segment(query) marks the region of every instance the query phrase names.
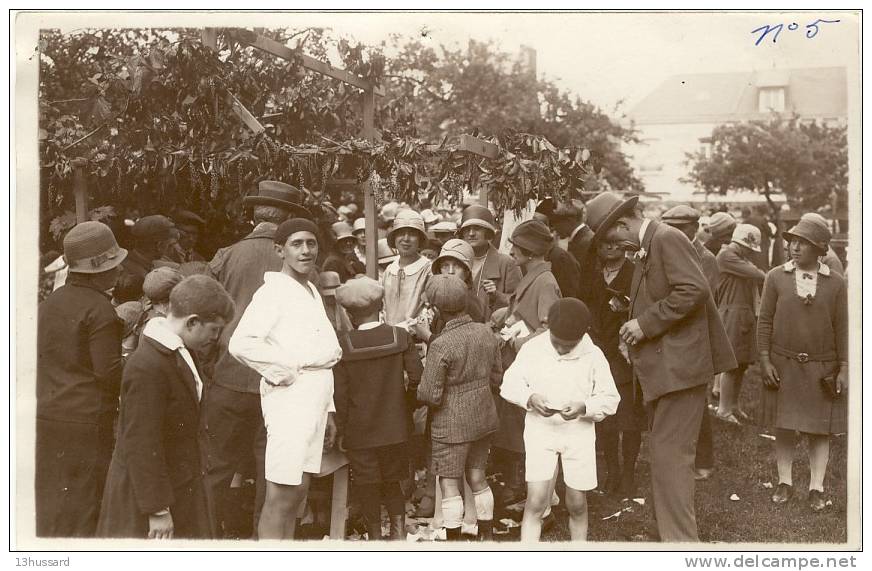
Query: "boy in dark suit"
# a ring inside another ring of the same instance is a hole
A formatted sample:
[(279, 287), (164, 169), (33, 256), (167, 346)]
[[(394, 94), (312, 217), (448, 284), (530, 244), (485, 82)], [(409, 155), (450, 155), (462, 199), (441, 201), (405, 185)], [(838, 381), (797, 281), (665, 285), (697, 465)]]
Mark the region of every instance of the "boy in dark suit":
[[(348, 281), (336, 289), (336, 299), (348, 312), (355, 330), (338, 333), (338, 339), (344, 356), (334, 370), (334, 398), (337, 426), (340, 432), (340, 446), (350, 458), (354, 483), (358, 491), (370, 540), (381, 539), (381, 506), (383, 502), (390, 517), (390, 540), (403, 539), (405, 524), (405, 498), (400, 483), (409, 478), (409, 463), (407, 443), (412, 431), (411, 413), (414, 408), (416, 391), (423, 369), (416, 347), (409, 333), (401, 328), (380, 323), (379, 318), (385, 289), (377, 282), (367, 277), (359, 277)], [(407, 389), (404, 378), (407, 374), (409, 381)]]
[(140, 344), (125, 366), (121, 389), (121, 406), (117, 442), (110, 466), (96, 533), (101, 537), (132, 537), (158, 539), (213, 537), (203, 479), (205, 464), (200, 454), (205, 451), (205, 430), (199, 421), (204, 387), (196, 355), (216, 344), (224, 325), (233, 319), (234, 303), (221, 285), (209, 276), (197, 275), (184, 279), (170, 292), (168, 316), (152, 318), (145, 327)]

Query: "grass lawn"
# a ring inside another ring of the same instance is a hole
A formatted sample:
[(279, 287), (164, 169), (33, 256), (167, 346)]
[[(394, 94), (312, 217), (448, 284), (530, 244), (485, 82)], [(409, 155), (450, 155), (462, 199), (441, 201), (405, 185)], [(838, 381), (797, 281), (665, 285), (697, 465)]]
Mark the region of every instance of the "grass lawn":
[[(833, 437), (827, 477), (825, 481), (825, 497), (833, 502), (823, 512), (814, 513), (807, 507), (805, 499), (809, 478), (806, 444), (801, 439), (794, 466), (794, 497), (789, 503), (779, 506), (772, 503), (770, 497), (774, 490), (765, 488), (763, 484), (769, 482), (774, 486), (778, 483), (774, 452), (774, 441), (760, 436), (764, 432), (759, 426), (747, 425), (737, 427), (712, 418), (715, 458), (715, 473), (710, 480), (696, 483), (696, 511), (700, 540), (707, 542), (843, 543), (847, 541), (847, 436)], [(593, 493), (588, 495), (590, 508), (589, 539), (593, 541), (651, 541), (649, 533), (654, 526), (646, 439), (643, 445), (637, 469), (638, 497), (645, 498), (645, 506)], [(761, 383), (758, 368), (754, 365), (747, 373), (741, 396), (742, 409), (755, 416)], [(565, 511), (559, 510), (556, 525), (542, 537), (546, 540), (557, 541), (569, 539)], [(634, 509), (630, 512), (623, 512), (620, 517), (607, 520), (602, 519), (630, 505)], [(739, 497), (738, 501), (729, 500), (733, 493)]]

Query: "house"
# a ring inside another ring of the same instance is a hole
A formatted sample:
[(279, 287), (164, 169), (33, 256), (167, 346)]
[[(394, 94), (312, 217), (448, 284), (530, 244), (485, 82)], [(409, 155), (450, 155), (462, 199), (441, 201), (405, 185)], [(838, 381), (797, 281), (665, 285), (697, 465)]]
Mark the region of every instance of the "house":
[(729, 73), (691, 74), (671, 76), (628, 113), (628, 119), (638, 130), (641, 143), (624, 146), (639, 177), (643, 180), (647, 192), (658, 194), (665, 200), (703, 202), (707, 198), (691, 184), (679, 181), (688, 174), (686, 153), (710, 150), (708, 140), (714, 127), (725, 123), (768, 119), (772, 113), (797, 114), (804, 119), (843, 124), (847, 122), (847, 92), (846, 69), (842, 67), (783, 69)]

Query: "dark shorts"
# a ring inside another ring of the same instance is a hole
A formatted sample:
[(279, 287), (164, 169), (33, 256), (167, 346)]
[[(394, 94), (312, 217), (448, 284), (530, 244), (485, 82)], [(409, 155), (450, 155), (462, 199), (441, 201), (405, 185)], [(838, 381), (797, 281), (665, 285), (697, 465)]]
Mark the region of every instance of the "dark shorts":
[(353, 479), (356, 484), (379, 484), (385, 482), (399, 482), (410, 478), (409, 465), (409, 459), (406, 442), (387, 446), (345, 451), (351, 464)]
[(486, 435), (477, 441), (460, 443), (446, 443), (432, 440), (432, 467), (435, 475), (448, 478), (463, 478), (466, 469), (486, 470), (492, 435)]

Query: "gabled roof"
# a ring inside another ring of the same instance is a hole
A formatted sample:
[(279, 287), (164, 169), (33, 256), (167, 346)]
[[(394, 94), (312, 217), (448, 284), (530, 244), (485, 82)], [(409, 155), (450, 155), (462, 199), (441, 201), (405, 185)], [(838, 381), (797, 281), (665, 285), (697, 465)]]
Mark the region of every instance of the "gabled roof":
[(639, 125), (652, 124), (716, 123), (767, 118), (768, 114), (758, 112), (758, 91), (762, 88), (784, 85), (786, 90), (785, 113), (796, 113), (803, 117), (829, 119), (844, 118), (847, 114), (847, 95), (846, 70), (842, 67), (823, 67), (749, 72), (675, 75), (669, 78), (631, 110), (629, 117)]

